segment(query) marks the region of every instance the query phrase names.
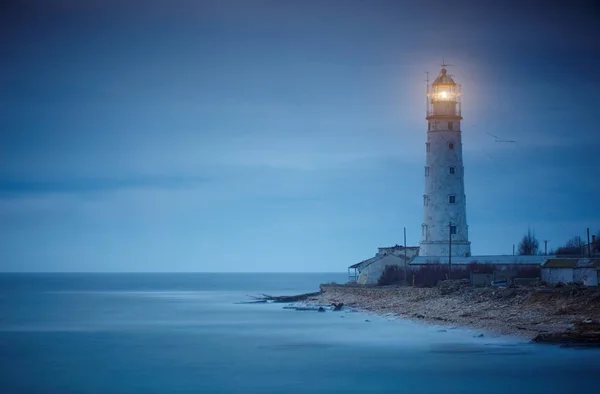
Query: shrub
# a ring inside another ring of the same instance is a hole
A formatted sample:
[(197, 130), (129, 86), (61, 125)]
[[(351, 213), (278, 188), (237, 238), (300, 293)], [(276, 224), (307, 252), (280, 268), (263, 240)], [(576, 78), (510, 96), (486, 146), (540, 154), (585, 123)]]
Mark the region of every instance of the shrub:
[(470, 272), (475, 273), (492, 274), (495, 270), (494, 266), (488, 264), (484, 264), (478, 263), (475, 260), (468, 265), (467, 270)]
[(517, 267), (516, 270), (516, 277), (519, 278), (539, 278), (541, 273), (541, 268), (539, 267)]
[(470, 274), (469, 270), (455, 269), (450, 270), (450, 267), (446, 264), (433, 264), (424, 266), (419, 269), (412, 272), (415, 285), (421, 287), (433, 287), (437, 286), (438, 282), (443, 280), (452, 279), (456, 280), (459, 279), (470, 279)]
[[(457, 280), (462, 279), (470, 279), (472, 273), (476, 273), (491, 274), (498, 270), (494, 265), (477, 263), (475, 260), (465, 268), (453, 266), (451, 271), (449, 265), (433, 262), (430, 264), (424, 265), (419, 268), (411, 267), (407, 270), (407, 277), (405, 282), (404, 266), (386, 266), (382, 274), (378, 280), (377, 285), (382, 286), (407, 283), (410, 285), (414, 284), (419, 287), (436, 287), (439, 281), (449, 279)], [(524, 278), (540, 278), (540, 267), (522, 267), (514, 265), (506, 268), (512, 273), (511, 277)]]
[(401, 283), (405, 283), (404, 276), (405, 275), (404, 271), (404, 267), (396, 266), (386, 266), (382, 274), (378, 280), (377, 283), (378, 286), (383, 286), (396, 284)]

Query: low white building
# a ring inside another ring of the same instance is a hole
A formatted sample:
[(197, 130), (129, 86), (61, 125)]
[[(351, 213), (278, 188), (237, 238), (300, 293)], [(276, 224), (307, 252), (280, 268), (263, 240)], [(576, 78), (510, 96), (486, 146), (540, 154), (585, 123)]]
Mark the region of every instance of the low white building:
[(575, 282), (582, 283), (587, 286), (598, 286), (600, 279), (600, 259), (578, 258), (553, 258), (544, 263), (542, 267), (542, 280), (550, 284), (556, 284), (561, 283), (566, 284)]
[(419, 253), (419, 247), (405, 247), (398, 245), (390, 247), (379, 247), (377, 254), (373, 257), (362, 261), (349, 267), (349, 276), (350, 282), (355, 282), (361, 284), (376, 284), (387, 266), (391, 266), (408, 267), (408, 263)]

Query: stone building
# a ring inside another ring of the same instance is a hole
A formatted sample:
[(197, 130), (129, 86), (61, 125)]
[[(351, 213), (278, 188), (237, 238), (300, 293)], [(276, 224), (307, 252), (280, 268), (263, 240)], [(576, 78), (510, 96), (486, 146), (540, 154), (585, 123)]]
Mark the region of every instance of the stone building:
[[(471, 252), (468, 237), (468, 230), (466, 212), (466, 199), (464, 183), (464, 169), (462, 155), (461, 124), (461, 88), (447, 72), (446, 68), (442, 68), (440, 74), (431, 84), (427, 83), (427, 97), (426, 118), (428, 125), (425, 149), (426, 157), (426, 165), (424, 169), (425, 183), (425, 191), (423, 197), (424, 214), (421, 231), (420, 256), (444, 256), (450, 253), (454, 256), (469, 256)], [(449, 248), (449, 236), (453, 238), (450, 252)]]
[(409, 262), (418, 255), (419, 247), (411, 246), (404, 247), (399, 245), (389, 247), (380, 247), (374, 257), (362, 261), (349, 267), (349, 281), (361, 284), (376, 284), (384, 271), (386, 266), (391, 266), (408, 267)]
[(552, 284), (564, 283), (562, 284), (577, 283), (581, 283), (587, 286), (598, 286), (600, 279), (600, 259), (594, 258), (553, 258), (547, 260), (542, 266), (542, 280)]

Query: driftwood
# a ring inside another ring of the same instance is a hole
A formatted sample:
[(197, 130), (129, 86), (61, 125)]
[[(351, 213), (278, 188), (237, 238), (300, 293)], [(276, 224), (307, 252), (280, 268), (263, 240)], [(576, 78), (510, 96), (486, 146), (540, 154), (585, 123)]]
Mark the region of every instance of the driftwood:
[(260, 304), (267, 303), (267, 300), (254, 300), (252, 301), (245, 301), (237, 302), (234, 304)]
[[(290, 296), (275, 296), (264, 294), (260, 296), (248, 296), (254, 299), (247, 303), (264, 303), (268, 302), (279, 303), (289, 303), (291, 304), (302, 301), (306, 301), (312, 298), (319, 296), (322, 292), (314, 292), (312, 293), (308, 293)], [(325, 312), (327, 307), (319, 305), (291, 305), (289, 306), (284, 306), (283, 309), (292, 309), (298, 311), (312, 311)], [(342, 303), (331, 303), (331, 310), (335, 311), (339, 311), (343, 310), (344, 304)]]
[(312, 297), (315, 297), (321, 294), (320, 292), (315, 292), (313, 293), (307, 293), (298, 295), (290, 296), (273, 296), (264, 294), (258, 297), (251, 297), (257, 302), (265, 302), (270, 301), (276, 303), (289, 303), (293, 302), (304, 301)]
[(282, 308), (285, 309), (300, 311), (319, 311), (319, 307), (315, 306), (314, 307), (308, 306), (286, 306)]

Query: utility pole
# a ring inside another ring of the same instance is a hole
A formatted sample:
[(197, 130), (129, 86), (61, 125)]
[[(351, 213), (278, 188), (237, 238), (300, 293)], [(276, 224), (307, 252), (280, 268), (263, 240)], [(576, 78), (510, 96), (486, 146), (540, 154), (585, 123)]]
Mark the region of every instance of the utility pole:
[(452, 237), (452, 225), (450, 221), (449, 223), (449, 271), (448, 276), (450, 279), (452, 266), (451, 257)]
[(545, 250), (544, 255), (547, 255), (547, 246), (548, 240), (544, 240), (544, 246), (545, 244), (544, 249)]
[(587, 228), (587, 238), (588, 254), (588, 258), (591, 258), (591, 252), (590, 235), (590, 230), (591, 229)]
[(407, 281), (407, 259), (406, 240), (406, 227), (404, 227), (404, 258), (405, 256), (404, 263), (404, 278), (405, 284)]
[(513, 244), (512, 247), (512, 253), (514, 257), (515, 254), (515, 244)]

